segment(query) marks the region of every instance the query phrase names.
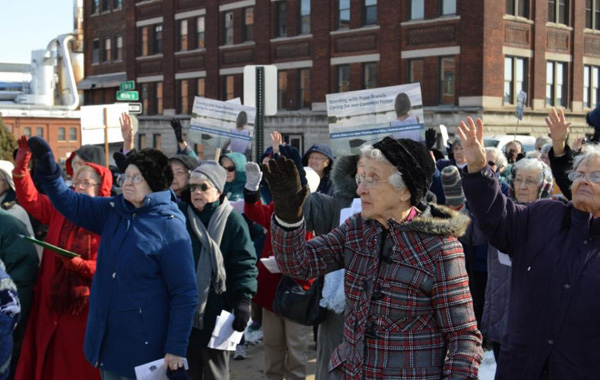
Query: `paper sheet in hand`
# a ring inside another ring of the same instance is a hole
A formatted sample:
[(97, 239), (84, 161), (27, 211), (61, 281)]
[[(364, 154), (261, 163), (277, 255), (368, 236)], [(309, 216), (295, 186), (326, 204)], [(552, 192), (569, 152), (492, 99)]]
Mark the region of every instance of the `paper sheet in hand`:
[[(137, 380), (168, 380), (167, 373), (167, 369), (164, 362), (164, 358), (163, 358), (141, 365), (134, 368)], [(184, 369), (187, 370), (189, 369), (187, 359), (183, 358)]]
[(281, 272), (273, 255), (268, 258), (261, 258), (260, 260), (263, 264), (269, 271), (271, 273), (281, 273)]
[(76, 253), (72, 252), (56, 246), (43, 241), (41, 241), (31, 237), (19, 234), (16, 235), (35, 244), (42, 247), (50, 250), (55, 253), (67, 258), (81, 257)]
[(220, 315), (217, 318), (214, 330), (213, 330), (211, 338), (207, 347), (219, 350), (231, 351), (235, 351), (237, 345), (242, 340), (243, 332), (234, 331), (232, 325), (235, 318), (234, 315), (224, 310), (222, 310)]

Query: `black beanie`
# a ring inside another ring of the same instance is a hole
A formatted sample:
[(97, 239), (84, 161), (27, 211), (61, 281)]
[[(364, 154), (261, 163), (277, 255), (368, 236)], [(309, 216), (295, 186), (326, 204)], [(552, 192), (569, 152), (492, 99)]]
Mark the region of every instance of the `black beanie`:
[(168, 190), (173, 180), (173, 175), (169, 160), (161, 151), (151, 148), (146, 148), (138, 152), (132, 152), (127, 157), (127, 165), (135, 165), (139, 170), (153, 192)]
[(402, 175), (404, 181), (411, 194), (411, 204), (416, 206), (420, 204), (427, 193), (432, 181), (433, 176), (435, 172), (435, 165), (427, 149), (423, 144), (410, 139), (394, 139), (386, 136), (383, 140), (373, 145), (374, 148), (379, 149), (392, 165), (394, 165)]

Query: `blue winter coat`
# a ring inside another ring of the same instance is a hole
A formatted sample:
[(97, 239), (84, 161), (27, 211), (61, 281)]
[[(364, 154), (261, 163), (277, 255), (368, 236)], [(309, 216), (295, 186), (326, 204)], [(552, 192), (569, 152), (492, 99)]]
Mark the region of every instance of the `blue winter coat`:
[(598, 300), (600, 290), (600, 220), (594, 219), (590, 213), (577, 210), (573, 205), (555, 201), (542, 200), (526, 205), (517, 205), (502, 194), (497, 181), (490, 168), (486, 167), (482, 172), (463, 175), (463, 188), (475, 220), (492, 245), (512, 257), (512, 274), (507, 332), (503, 339), (495, 380), (538, 380), (547, 363), (549, 380), (572, 380), (597, 379), (600, 372), (598, 349), (600, 345), (600, 304)]
[(49, 176), (43, 179), (44, 188), (57, 210), (74, 223), (102, 236), (97, 258), (97, 267), (91, 288), (89, 313), (84, 346), (85, 355), (88, 361), (101, 369), (135, 379), (134, 367), (164, 357), (166, 353), (185, 357), (198, 295), (190, 237), (186, 231), (185, 220), (174, 201), (175, 197), (171, 190), (152, 193), (146, 197), (144, 205), (137, 209), (120, 195), (110, 198), (89, 197), (68, 189), (62, 179)]

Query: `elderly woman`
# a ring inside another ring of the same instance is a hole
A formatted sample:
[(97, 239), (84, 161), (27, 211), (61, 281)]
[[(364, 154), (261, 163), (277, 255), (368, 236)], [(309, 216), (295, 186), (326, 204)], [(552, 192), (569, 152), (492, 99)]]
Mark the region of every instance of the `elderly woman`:
[[(467, 123), (460, 122), (459, 133), (464, 144), (469, 174), (463, 178), (463, 188), (477, 223), (491, 244), (512, 258), (512, 278), (507, 331), (503, 339), (496, 375), (497, 380), (533, 379), (595, 379), (600, 371), (597, 348), (600, 343), (600, 307), (598, 301), (598, 284), (600, 280), (600, 226), (597, 219), (600, 215), (600, 149), (593, 148), (576, 158), (570, 177), (573, 181), (572, 192), (572, 203), (565, 204), (553, 201), (539, 201), (524, 205), (517, 204), (500, 193), (497, 180), (486, 163), (483, 141), (483, 121), (468, 119)], [(536, 189), (538, 182), (531, 178), (531, 186)]]
[(47, 143), (42, 138), (34, 137), (27, 141), (36, 160), (37, 174), (54, 206), (71, 222), (101, 236), (96, 272), (93, 278), (90, 296), (90, 307), (84, 349), (87, 360), (99, 369), (103, 379), (135, 379), (134, 367), (164, 357), (169, 370), (177, 370), (182, 367), (197, 300), (196, 281), (189, 235), (185, 230), (185, 217), (178, 211), (173, 192), (169, 189), (173, 176), (167, 157), (157, 150), (147, 149), (129, 155), (122, 194), (109, 198), (96, 198), (70, 190), (61, 179), (60, 170)]
[(345, 268), (346, 307), (343, 343), (334, 350), (329, 366), (333, 379), (378, 379), (382, 378), (427, 379), (453, 378), (476, 379), (482, 355), (481, 336), (476, 325), (461, 246), (455, 237), (464, 233), (469, 219), (448, 209), (422, 203), (436, 168), (425, 146), (410, 139), (395, 140), (388, 137), (374, 145), (363, 148), (365, 175), (356, 177), (363, 210), (329, 233), (305, 242), (302, 209), (307, 190), (301, 187), (296, 168), (292, 162), (282, 158), (270, 161), (263, 169), (272, 191), (275, 204), (275, 215), (272, 224), (272, 244), (278, 265), (284, 274), (303, 279), (318, 277), (338, 269)]
[(192, 379), (214, 379), (225, 380), (229, 379), (229, 352), (207, 348), (218, 315), (222, 310), (233, 311), (234, 316), (233, 329), (243, 332), (250, 318), (250, 301), (256, 292), (257, 284), (256, 254), (249, 233), (248, 226), (241, 214), (234, 210), (223, 193), (227, 178), (227, 171), (215, 161), (205, 161), (191, 173), (189, 185), (191, 197), (191, 204), (180, 203), (179, 207), (187, 219), (186, 227), (191, 238), (199, 292), (198, 306), (194, 314), (194, 324), (187, 353)]

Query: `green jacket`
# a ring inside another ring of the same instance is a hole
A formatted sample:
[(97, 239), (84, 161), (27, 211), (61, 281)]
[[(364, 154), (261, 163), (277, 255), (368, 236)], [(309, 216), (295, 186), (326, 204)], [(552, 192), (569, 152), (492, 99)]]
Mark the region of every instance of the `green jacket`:
[[(206, 347), (209, 341), (216, 322), (216, 317), (224, 310), (231, 312), (237, 301), (242, 298), (251, 299), (256, 294), (257, 286), (257, 256), (249, 234), (248, 226), (241, 214), (233, 210), (227, 220), (220, 246), (226, 273), (226, 292), (222, 294), (216, 294), (213, 290), (209, 293), (204, 316), (204, 328), (200, 330), (193, 328), (189, 345)], [(220, 200), (206, 205), (202, 212), (194, 210), (206, 228), (216, 208), (220, 205)], [(191, 239), (195, 265), (198, 266), (201, 244), (188, 220), (186, 226)], [(187, 220), (187, 204), (181, 201), (179, 206)]]
[(234, 180), (230, 183), (226, 183), (224, 189), (223, 193), (227, 196), (229, 201), (233, 201), (234, 202), (238, 200), (243, 199), (243, 190), (246, 183), (246, 179), (245, 166), (247, 162), (246, 158), (242, 153), (233, 152), (222, 155), (232, 160), (236, 168)]

